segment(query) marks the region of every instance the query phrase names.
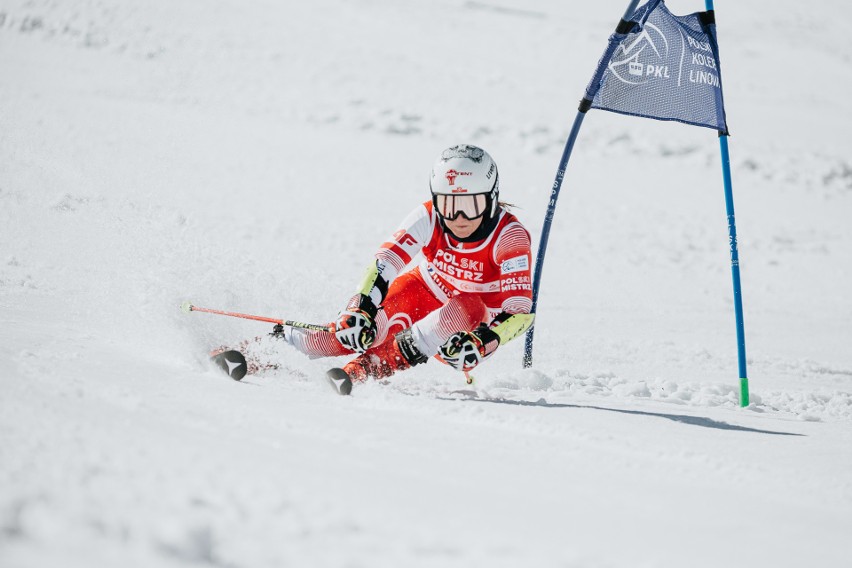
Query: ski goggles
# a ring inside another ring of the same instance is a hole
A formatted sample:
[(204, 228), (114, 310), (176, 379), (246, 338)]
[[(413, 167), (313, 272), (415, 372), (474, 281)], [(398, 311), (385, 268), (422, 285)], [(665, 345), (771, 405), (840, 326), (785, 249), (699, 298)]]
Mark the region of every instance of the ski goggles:
[(447, 220), (456, 220), (460, 215), (469, 220), (473, 220), (483, 215), (486, 211), (488, 207), (488, 194), (439, 195), (435, 195), (435, 207), (438, 215)]

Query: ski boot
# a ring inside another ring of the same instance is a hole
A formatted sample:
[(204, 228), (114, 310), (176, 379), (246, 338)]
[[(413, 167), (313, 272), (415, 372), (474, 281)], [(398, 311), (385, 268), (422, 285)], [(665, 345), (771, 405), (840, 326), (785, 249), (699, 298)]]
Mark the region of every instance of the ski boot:
[(339, 394), (351, 394), (352, 383), (363, 383), (369, 378), (381, 379), (389, 377), (398, 371), (404, 370), (418, 364), (424, 363), (429, 359), (415, 347), (410, 328), (399, 333), (392, 339), (370, 349), (348, 363), (342, 368), (335, 368), (328, 371), (327, 376), (328, 380)]

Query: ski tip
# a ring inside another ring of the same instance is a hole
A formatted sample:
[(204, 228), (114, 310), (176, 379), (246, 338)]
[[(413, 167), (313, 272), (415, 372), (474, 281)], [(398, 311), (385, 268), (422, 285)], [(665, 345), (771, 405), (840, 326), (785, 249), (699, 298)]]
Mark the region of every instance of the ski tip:
[(234, 380), (239, 381), (243, 379), (247, 373), (248, 368), (246, 360), (243, 354), (235, 350), (229, 350), (221, 353), (211, 358), (213, 362)]
[(185, 313), (190, 313), (192, 310), (194, 306), (189, 301), (185, 301), (181, 304), (180, 309)]
[(352, 390), (352, 383), (351, 379), (345, 371), (341, 368), (333, 368), (326, 372), (326, 377), (334, 390), (341, 395), (350, 395)]

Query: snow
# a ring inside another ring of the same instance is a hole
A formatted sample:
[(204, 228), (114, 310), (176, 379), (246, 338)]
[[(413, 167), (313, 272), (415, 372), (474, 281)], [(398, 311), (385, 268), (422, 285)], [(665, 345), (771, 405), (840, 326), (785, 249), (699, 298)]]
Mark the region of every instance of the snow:
[[(537, 239), (559, 156), (583, 90), (623, 4), (508, 0), (237, 2), (0, 0), (0, 566), (561, 566), (572, 567), (849, 566), (852, 551), (852, 312), (852, 147), (845, 127), (852, 123), (850, 58), (840, 0), (716, 3), (731, 145), (752, 405), (740, 409), (726, 221), (715, 132), (590, 111), (571, 162), (551, 235), (538, 318), (534, 369), (520, 370), (522, 340), (506, 346), (475, 372), (474, 386), (434, 362), (384, 382), (357, 387), (352, 397), (336, 397), (320, 376), (342, 360), (310, 360), (290, 350), (269, 353), (280, 368), (234, 383), (205, 361), (209, 348), (268, 332), (266, 324), (179, 311), (180, 302), (315, 322), (333, 318), (375, 248), (425, 195), (428, 169), (439, 150), (461, 141), (483, 145), (500, 164), (503, 195)], [(682, 14), (704, 8), (698, 1), (670, 0), (670, 10)]]

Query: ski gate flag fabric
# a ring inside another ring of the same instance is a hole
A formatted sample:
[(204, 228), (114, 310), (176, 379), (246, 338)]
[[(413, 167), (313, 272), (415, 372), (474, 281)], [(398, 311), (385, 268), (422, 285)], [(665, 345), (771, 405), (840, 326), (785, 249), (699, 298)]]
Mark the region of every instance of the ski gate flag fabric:
[(620, 30), (610, 36), (608, 46), (586, 91), (586, 100), (591, 102), (591, 107), (629, 115), (680, 122), (715, 129), (727, 134), (727, 128), (723, 102), (722, 87), (713, 11), (695, 13), (685, 16), (675, 16), (667, 8), (662, 0), (652, 0), (637, 9), (632, 18), (630, 29)]

